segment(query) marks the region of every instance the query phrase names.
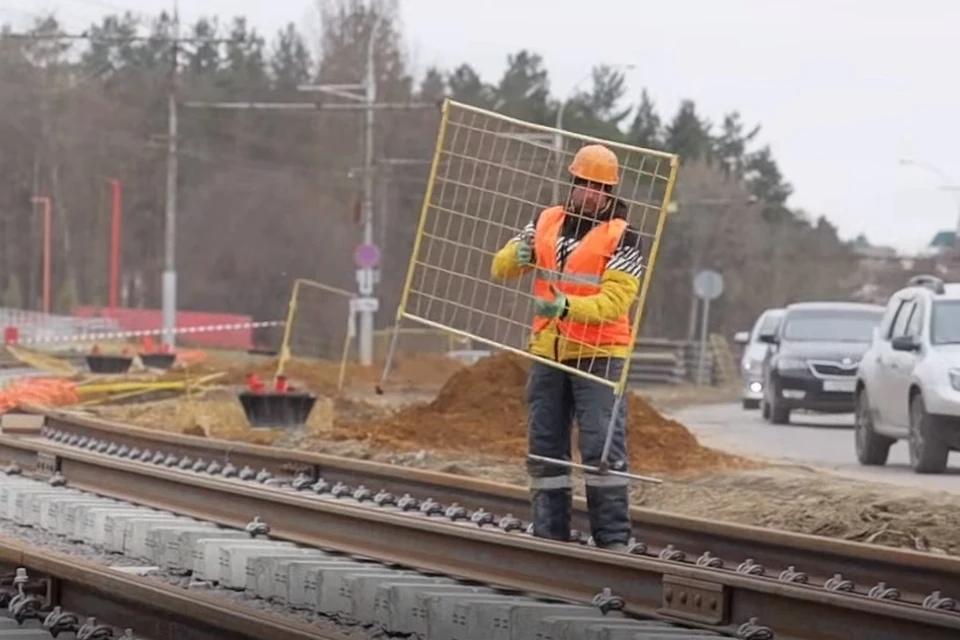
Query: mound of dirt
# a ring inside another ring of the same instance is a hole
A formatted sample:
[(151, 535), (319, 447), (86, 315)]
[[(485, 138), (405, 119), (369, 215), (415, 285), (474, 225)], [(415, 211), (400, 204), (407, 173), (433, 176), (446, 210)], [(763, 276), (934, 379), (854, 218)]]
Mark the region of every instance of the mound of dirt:
[[(453, 374), (430, 404), (407, 407), (386, 418), (369, 421), (348, 421), (339, 416), (331, 432), (332, 438), (340, 440), (359, 440), (379, 449), (397, 451), (431, 450), (508, 457), (522, 460), (527, 450), (527, 414), (525, 392), (529, 360), (512, 354), (502, 353), (486, 358)], [(663, 416), (635, 393), (628, 398), (628, 446), (631, 468), (637, 472), (661, 472), (678, 473), (750, 468), (758, 466), (751, 461), (701, 446), (694, 436), (682, 425)], [(576, 441), (574, 437), (574, 459), (578, 459)]]

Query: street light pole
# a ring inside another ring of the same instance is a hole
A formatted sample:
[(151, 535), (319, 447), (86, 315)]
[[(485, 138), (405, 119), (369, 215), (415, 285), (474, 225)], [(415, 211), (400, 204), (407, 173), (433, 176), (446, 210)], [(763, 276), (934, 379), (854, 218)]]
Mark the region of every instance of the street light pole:
[(51, 308), (51, 242), (52, 220), (52, 202), (50, 197), (44, 196), (35, 196), (30, 200), (34, 203), (43, 204), (43, 312), (49, 315)]
[[(349, 85), (339, 84), (303, 85), (297, 88), (303, 91), (317, 91), (361, 102), (365, 112), (365, 133), (364, 160), (362, 174), (363, 196), (362, 200), (363, 218), (363, 245), (367, 247), (373, 246), (374, 153), (374, 118), (376, 99), (376, 73), (375, 64), (376, 36), (382, 21), (378, 17), (372, 26), (367, 45), (365, 78), (363, 83)], [(371, 266), (358, 264), (356, 275), (359, 297), (365, 303), (357, 308), (360, 317), (358, 337), (359, 362), (363, 366), (372, 366), (374, 351), (373, 330), (377, 304), (374, 287), (379, 282), (378, 265)]]
[(162, 276), (161, 299), (163, 335), (162, 343), (171, 350), (175, 345), (175, 331), (177, 316), (176, 231), (178, 189), (178, 116), (177, 83), (179, 48), (179, 14), (175, 3), (173, 28), (174, 36), (172, 41), (171, 58), (167, 91), (168, 121), (166, 171), (164, 254), (164, 270)]
[(914, 166), (925, 170), (938, 176), (944, 180), (946, 189), (952, 193), (957, 211), (957, 220), (955, 228), (954, 248), (956, 252), (960, 253), (960, 196), (956, 184), (948, 174), (936, 166), (926, 162), (914, 160), (902, 157), (899, 161), (902, 166)]

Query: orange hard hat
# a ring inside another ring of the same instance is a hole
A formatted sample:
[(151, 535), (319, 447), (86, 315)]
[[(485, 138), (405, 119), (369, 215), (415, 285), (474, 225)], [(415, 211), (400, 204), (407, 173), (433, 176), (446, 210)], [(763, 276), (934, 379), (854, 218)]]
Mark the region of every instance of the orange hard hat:
[(570, 173), (577, 178), (606, 185), (616, 185), (619, 180), (619, 162), (614, 152), (601, 144), (592, 144), (583, 147), (577, 151), (569, 168)]

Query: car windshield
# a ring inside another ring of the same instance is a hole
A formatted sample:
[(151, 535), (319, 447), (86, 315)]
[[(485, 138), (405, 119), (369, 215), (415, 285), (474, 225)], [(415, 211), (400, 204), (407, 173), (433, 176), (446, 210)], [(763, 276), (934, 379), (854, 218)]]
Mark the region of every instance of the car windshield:
[(942, 300), (933, 302), (930, 329), (931, 344), (960, 344), (960, 300)]
[(790, 341), (868, 342), (870, 342), (873, 330), (882, 318), (882, 310), (875, 311), (865, 310), (803, 310), (791, 312), (786, 319), (783, 334), (784, 339)]
[(755, 343), (760, 335), (768, 335), (776, 332), (783, 313), (769, 313), (764, 315), (758, 323), (753, 335), (753, 340)]

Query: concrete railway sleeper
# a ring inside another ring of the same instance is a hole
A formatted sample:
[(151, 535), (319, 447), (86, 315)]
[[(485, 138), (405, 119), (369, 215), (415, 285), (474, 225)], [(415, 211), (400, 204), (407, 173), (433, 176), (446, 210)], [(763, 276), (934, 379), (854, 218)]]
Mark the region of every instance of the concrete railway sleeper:
[[(263, 523), (255, 521), (243, 529), (222, 528), (209, 521), (198, 520), (23, 477), (8, 475), (0, 485), (0, 519), (152, 564), (135, 569), (165, 576), (190, 575), (183, 579), (193, 586), (191, 595), (208, 584), (239, 593), (248, 598), (282, 604), (292, 610), (311, 610), (330, 619), (337, 619), (352, 637), (376, 637), (378, 631), (386, 635), (431, 640), (706, 640), (722, 637), (717, 633), (662, 621), (631, 619), (606, 607), (617, 604), (612, 596), (587, 605), (531, 597), (438, 575), (423, 573), (316, 548), (299, 546), (267, 537)], [(33, 616), (51, 623), (50, 604), (29, 608)], [(337, 633), (314, 631), (316, 638), (341, 638)], [(96, 577), (108, 571), (100, 568), (88, 571)], [(7, 557), (0, 539), (0, 564)], [(762, 639), (763, 635), (749, 635), (750, 626), (743, 637)], [(73, 629), (82, 621), (74, 616)]]
[(520, 531), (503, 529), (483, 520), (452, 518), (425, 510), (406, 511), (398, 504), (330, 491), (322, 493), (300, 489), (264, 474), (247, 478), (181, 469), (176, 461), (152, 454), (148, 460), (121, 458), (74, 446), (24, 439), (0, 438), (0, 458), (12, 459), (25, 468), (51, 474), (51, 482), (67, 482), (70, 487), (239, 528), (252, 524), (253, 532), (269, 532), (273, 537), (322, 549), (333, 549), (413, 568), (526, 592), (617, 610), (631, 616), (682, 622), (731, 637), (834, 640), (863, 637), (873, 640), (955, 638), (960, 630), (960, 617), (948, 596), (933, 593), (922, 603), (901, 602), (895, 585), (877, 584), (866, 593), (851, 592), (841, 577), (817, 586), (791, 575), (765, 576), (748, 561), (727, 569), (713, 562), (685, 563), (679, 550), (656, 557), (610, 553), (590, 548), (535, 539)]
[[(316, 492), (414, 509), (455, 520), (468, 519), (506, 529), (525, 530), (530, 525), (513, 514), (526, 514), (529, 500), (526, 489), (447, 474), (317, 454), (158, 432), (48, 409), (34, 415), (37, 429), (44, 423), (43, 435), (52, 442), (120, 458), (142, 460), (213, 476), (252, 479), (267, 484), (288, 484), (307, 493)], [(682, 516), (634, 507), (635, 545), (630, 549), (633, 554), (699, 566), (730, 568), (749, 575), (764, 575), (785, 581), (824, 585), (834, 590), (851, 590), (865, 595), (878, 588), (886, 597), (951, 611), (956, 605), (950, 596), (960, 598), (960, 559)], [(582, 502), (575, 526), (587, 528)], [(574, 532), (575, 541), (588, 545), (587, 537)]]
[(98, 565), (39, 546), (26, 545), (16, 540), (0, 538), (0, 640), (187, 640), (267, 640), (350, 640), (342, 634), (322, 633), (304, 624), (249, 610), (201, 594), (191, 593), (163, 583)]

